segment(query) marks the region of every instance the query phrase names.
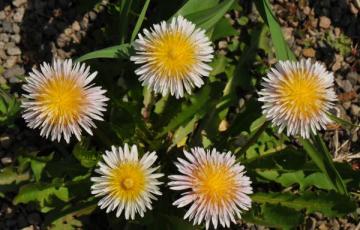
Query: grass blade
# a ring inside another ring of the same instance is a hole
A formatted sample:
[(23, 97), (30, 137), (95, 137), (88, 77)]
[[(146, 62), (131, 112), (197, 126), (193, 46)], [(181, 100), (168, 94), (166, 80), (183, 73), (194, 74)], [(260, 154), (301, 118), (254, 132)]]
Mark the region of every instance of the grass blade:
[(146, 1), (139, 16), (133, 31), (131, 37), (131, 43), (135, 39), (138, 33), (145, 18), (146, 13), (150, 2), (150, 0), (146, 0)]
[(258, 10), (264, 21), (268, 26), (271, 34), (272, 39), (275, 49), (276, 56), (278, 60), (296, 60), (295, 56), (288, 46), (288, 45), (283, 36), (281, 28), (274, 15), (271, 9), (270, 4), (268, 0), (256, 0), (255, 2)]
[(123, 45), (119, 45), (106, 48), (88, 53), (76, 59), (77, 62), (80, 62), (93, 59), (100, 58), (121, 58), (125, 59), (129, 58), (131, 51), (131, 46), (128, 44), (121, 44)]
[(348, 194), (345, 184), (336, 168), (335, 167), (328, 151), (324, 143), (318, 135), (313, 138), (314, 145), (309, 140), (301, 138), (299, 139), (305, 150), (308, 154), (312, 160), (327, 177), (329, 181), (333, 186), (335, 190), (341, 194)]

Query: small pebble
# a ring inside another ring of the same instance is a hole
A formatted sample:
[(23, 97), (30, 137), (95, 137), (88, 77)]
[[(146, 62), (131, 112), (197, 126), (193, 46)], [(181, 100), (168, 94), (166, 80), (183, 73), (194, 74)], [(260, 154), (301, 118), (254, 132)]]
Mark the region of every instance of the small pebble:
[(9, 148), (11, 144), (11, 140), (9, 136), (4, 134), (5, 135), (0, 136), (0, 146), (5, 149), (8, 149)]
[(35, 230), (35, 229), (33, 225), (29, 225), (29, 226), (23, 228), (20, 230)]
[(7, 49), (8, 56), (9, 55), (13, 56), (17, 55), (20, 55), (21, 53), (21, 52), (20, 48), (16, 47), (11, 47)]
[(12, 23), (11, 23), (7, 21), (2, 21), (2, 25), (3, 29), (5, 32), (12, 33), (13, 31), (12, 27)]
[(308, 57), (315, 57), (316, 53), (316, 51), (312, 48), (304, 48), (302, 52), (303, 56)]
[(13, 0), (12, 3), (14, 6), (18, 7), (25, 4), (27, 1), (28, 0)]
[(331, 22), (330, 18), (329, 18), (325, 16), (321, 16), (320, 18), (319, 25), (321, 28), (328, 29), (330, 27), (331, 23)]
[(13, 77), (17, 77), (25, 74), (25, 72), (24, 68), (19, 66), (20, 65), (17, 65), (13, 67), (6, 70), (3, 75), (4, 75), (5, 78), (9, 79)]
[(2, 157), (1, 159), (1, 163), (5, 165), (10, 164), (13, 162), (12, 158), (8, 157)]
[(18, 57), (16, 56), (10, 56), (10, 57), (6, 59), (6, 61), (4, 65), (5, 68), (10, 68), (14, 66), (17, 62), (18, 61)]

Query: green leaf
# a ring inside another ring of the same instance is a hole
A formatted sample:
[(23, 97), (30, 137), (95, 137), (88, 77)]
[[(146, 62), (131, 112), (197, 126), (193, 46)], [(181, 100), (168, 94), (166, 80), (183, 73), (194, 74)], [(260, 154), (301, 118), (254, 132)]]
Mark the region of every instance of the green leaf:
[(255, 0), (255, 3), (260, 14), (263, 19), (268, 26), (270, 31), (275, 50), (276, 56), (278, 60), (296, 60), (296, 58), (292, 51), (290, 49), (288, 45), (283, 36), (281, 28), (274, 15), (271, 9), (271, 6), (268, 0)]
[(212, 39), (213, 41), (225, 37), (238, 35), (239, 33), (239, 31), (238, 31), (232, 26), (227, 18), (221, 18), (219, 22), (215, 24), (214, 30), (212, 34)]
[(314, 186), (318, 188), (327, 190), (331, 190), (333, 187), (331, 183), (324, 174), (319, 172), (313, 173), (307, 176), (302, 170), (298, 170), (293, 172), (288, 172), (282, 173), (277, 170), (256, 170), (257, 174), (267, 179), (281, 184), (282, 186), (287, 187), (291, 186), (295, 184), (299, 184), (301, 192), (302, 191), (303, 191), (309, 187)]
[(145, 18), (146, 12), (148, 8), (150, 1), (151, 0), (146, 0), (146, 2), (145, 2), (141, 12), (136, 23), (131, 36), (131, 42), (133, 42), (137, 35)]
[(248, 212), (243, 215), (243, 219), (247, 222), (255, 223), (256, 224), (274, 228), (287, 229), (292, 229), (304, 222), (304, 215), (300, 212), (290, 208), (279, 205), (268, 204), (264, 204), (259, 207), (260, 211), (256, 209), (257, 207), (254, 207)]
[(30, 176), (28, 172), (20, 173), (16, 172), (13, 167), (7, 167), (0, 170), (0, 185), (6, 185), (14, 183), (17, 184), (23, 181), (29, 180)]
[(186, 15), (186, 18), (193, 22), (194, 23), (199, 27), (203, 28), (203, 29), (208, 31), (215, 26), (215, 24), (219, 22), (225, 14), (232, 6), (234, 4), (235, 0), (226, 0), (221, 3), (211, 8), (194, 13)]
[(198, 117), (196, 116), (194, 116), (194, 118), (184, 126), (180, 126), (175, 132), (173, 138), (173, 145), (177, 145), (177, 147), (181, 147), (186, 144), (187, 136), (193, 131), (195, 127), (196, 122), (198, 121)]
[(175, 14), (173, 17), (180, 15), (184, 16), (200, 11), (216, 6), (218, 4), (219, 0), (188, 0)]
[(331, 120), (332, 120), (343, 127), (349, 129), (353, 128), (357, 128), (360, 127), (360, 125), (357, 125), (353, 124), (350, 122), (340, 118), (330, 113), (327, 113), (327, 114)]
[(69, 197), (68, 189), (66, 187), (60, 186), (56, 186), (56, 184), (55, 184), (34, 183), (36, 184), (28, 184), (21, 187), (18, 194), (17, 195), (14, 199), (14, 204), (16, 205), (20, 203), (22, 203), (37, 202), (41, 208), (42, 212), (46, 212), (50, 210), (49, 203), (51, 203), (51, 199), (55, 197), (61, 200), (62, 201), (68, 201)]
[(348, 194), (347, 189), (344, 182), (341, 177), (334, 165), (329, 153), (325, 145), (321, 139), (317, 134), (314, 139), (314, 144), (312, 144), (309, 140), (301, 138), (300, 137), (300, 141), (304, 147), (305, 151), (306, 151), (313, 161), (319, 168), (327, 177), (332, 184), (334, 188), (338, 192), (342, 194)]
[(193, 103), (189, 106), (184, 107), (171, 121), (167, 124), (157, 136), (156, 138), (159, 138), (181, 125), (188, 121), (192, 118), (197, 114), (198, 114), (203, 117), (203, 113), (206, 106), (208, 109), (208, 102), (210, 98), (210, 87), (206, 86), (202, 88), (202, 89), (198, 94), (193, 96), (192, 99), (193, 99)]
[(76, 159), (79, 160), (80, 163), (83, 167), (90, 168), (94, 167), (100, 159), (101, 158), (101, 154), (100, 154), (96, 151), (92, 149), (89, 149), (89, 144), (88, 140), (83, 140), (83, 141), (76, 144), (73, 150), (73, 153)]
[(336, 193), (331, 191), (332, 192), (307, 192), (297, 195), (289, 193), (256, 193), (251, 196), (252, 200), (255, 202), (263, 204), (267, 203), (277, 205), (279, 204), (283, 206), (291, 208), (297, 210), (306, 210), (307, 213), (321, 212), (328, 217), (340, 217), (352, 212), (356, 210), (356, 203), (347, 196)]
[(118, 58), (127, 59), (130, 57), (131, 49), (131, 45), (127, 44), (122, 44), (120, 45), (114, 46), (95, 51), (88, 53), (76, 59), (77, 62), (82, 62), (88, 60), (100, 58)]
[(91, 212), (96, 208), (97, 199), (91, 199), (87, 201), (82, 201), (77, 203), (73, 205), (71, 204), (67, 205), (60, 209), (49, 211), (45, 217), (44, 225), (49, 225), (53, 224), (57, 226), (62, 222), (60, 221), (69, 218), (71, 219), (74, 216), (79, 216), (90, 213)]
[(30, 161), (30, 165), (35, 177), (36, 182), (37, 181), (40, 181), (42, 172), (46, 165), (50, 160), (52, 160), (54, 154), (52, 152), (51, 154), (47, 156), (35, 157), (31, 158)]

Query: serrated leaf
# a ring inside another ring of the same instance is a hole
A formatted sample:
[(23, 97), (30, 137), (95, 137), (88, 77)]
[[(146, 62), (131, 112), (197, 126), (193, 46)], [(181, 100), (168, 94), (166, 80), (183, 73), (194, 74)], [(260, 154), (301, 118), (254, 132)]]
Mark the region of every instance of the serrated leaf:
[(25, 181), (29, 179), (30, 177), (30, 176), (28, 172), (20, 173), (16, 172), (13, 167), (7, 167), (0, 170), (0, 185), (6, 185), (14, 183), (17, 184), (21, 182), (21, 181)]
[(293, 172), (289, 172), (281, 173), (279, 171), (275, 170), (256, 170), (257, 174), (269, 180), (279, 183), (284, 187), (288, 187), (293, 185), (298, 183), (302, 192), (310, 186), (314, 186), (318, 188), (323, 189), (329, 190), (333, 188), (332, 184), (328, 180), (324, 174), (319, 172), (313, 173), (307, 176), (306, 176), (302, 170), (298, 170)]
[(43, 212), (47, 212), (52, 208), (47, 205), (51, 202), (51, 198), (54, 197), (66, 202), (69, 198), (69, 193), (67, 188), (62, 186), (57, 187), (55, 184), (33, 183), (35, 184), (29, 184), (25, 185), (20, 188), (19, 192), (13, 201), (15, 205), (22, 203), (37, 202)]
[(89, 149), (87, 141), (85, 139), (85, 141), (77, 143), (74, 148), (73, 151), (73, 153), (76, 159), (79, 160), (80, 164), (85, 167), (87, 168), (91, 168), (95, 166), (101, 157), (101, 154), (100, 154), (96, 151), (92, 149)]
[(352, 212), (356, 210), (356, 203), (347, 196), (336, 193), (332, 191), (330, 192), (307, 192), (297, 195), (289, 193), (256, 193), (251, 196), (252, 200), (255, 202), (263, 204), (267, 203), (272, 204), (279, 204), (286, 207), (292, 208), (296, 210), (306, 210), (307, 213), (321, 212), (328, 217), (340, 217)]
[(267, 204), (258, 205), (254, 203), (251, 210), (243, 214), (242, 217), (246, 222), (248, 222), (273, 228), (284, 229), (293, 229), (304, 221), (304, 215), (300, 212), (290, 208), (279, 205)]
[(214, 29), (212, 35), (212, 40), (217, 40), (225, 37), (238, 35), (240, 32), (238, 31), (232, 26), (227, 18), (222, 18), (214, 27)]

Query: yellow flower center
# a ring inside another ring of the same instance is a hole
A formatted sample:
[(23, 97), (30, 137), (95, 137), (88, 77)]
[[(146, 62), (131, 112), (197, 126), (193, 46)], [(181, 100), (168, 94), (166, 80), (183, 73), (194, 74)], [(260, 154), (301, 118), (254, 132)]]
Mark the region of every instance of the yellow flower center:
[(229, 201), (235, 198), (236, 189), (237, 189), (234, 173), (230, 171), (228, 166), (224, 165), (217, 165), (208, 163), (195, 173), (196, 185), (195, 185), (197, 193), (207, 201), (214, 205), (222, 206)]
[(116, 197), (122, 200), (135, 201), (144, 190), (146, 182), (146, 175), (140, 164), (137, 162), (126, 162), (120, 164), (117, 168), (113, 169), (110, 175), (110, 189), (112, 194)]
[(297, 71), (288, 76), (286, 76), (287, 80), (281, 82), (279, 92), (281, 96), (280, 100), (288, 112), (290, 112), (295, 118), (300, 119), (308, 119), (314, 116), (320, 112), (319, 110), (322, 106), (322, 104), (325, 100), (325, 91), (321, 86), (317, 77), (307, 72), (303, 72)]
[(35, 100), (40, 103), (43, 112), (44, 112), (49, 116), (51, 124), (57, 124), (61, 123), (66, 125), (72, 123), (77, 120), (83, 107), (86, 103), (84, 99), (85, 94), (83, 89), (78, 85), (74, 79), (70, 79), (63, 76), (56, 76), (49, 80), (44, 85), (40, 90), (39, 95)]
[(195, 53), (195, 46), (188, 36), (178, 31), (171, 31), (153, 40), (148, 47), (147, 51), (150, 55), (149, 54), (150, 63), (150, 67), (153, 71), (158, 72), (159, 75), (163, 77), (175, 77), (181, 79), (188, 76), (187, 75), (195, 63), (196, 62)]

